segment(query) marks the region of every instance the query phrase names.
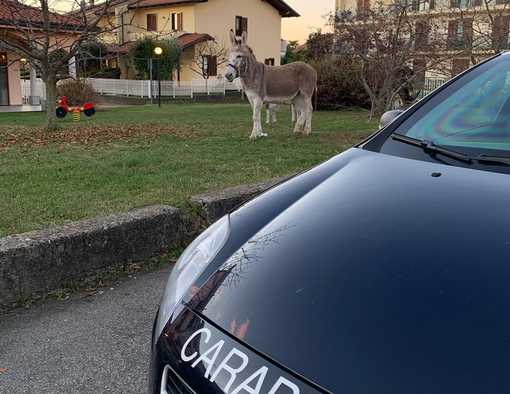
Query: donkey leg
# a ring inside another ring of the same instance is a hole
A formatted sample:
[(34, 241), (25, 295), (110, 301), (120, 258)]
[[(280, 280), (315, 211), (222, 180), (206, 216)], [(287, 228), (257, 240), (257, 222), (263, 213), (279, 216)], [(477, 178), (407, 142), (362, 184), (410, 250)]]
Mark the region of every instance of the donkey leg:
[(293, 104), (291, 104), (291, 114), (292, 118), (291, 119), (292, 125), (295, 125), (296, 119), (296, 110), (297, 112), (295, 105)]
[(272, 117), (272, 122), (275, 127), (277, 125), (276, 110), (277, 107), (275, 105), (272, 109), (271, 115)]
[(306, 114), (306, 123), (304, 131), (305, 134), (310, 134), (311, 130), (311, 122), (313, 111), (313, 107), (311, 103), (307, 105), (308, 110)]
[(253, 112), (253, 123), (254, 121), (253, 129), (252, 133), (250, 137), (250, 140), (254, 140), (260, 138), (261, 136), (262, 131), (261, 122), (261, 116), (262, 100), (259, 98), (253, 98), (252, 100)]
[(266, 121), (265, 123), (268, 127), (270, 123), (270, 108), (268, 104), (266, 104)]
[(294, 104), (296, 109), (297, 119), (294, 130), (294, 133), (301, 133), (301, 128), (302, 128), (306, 118), (305, 116), (306, 112), (306, 107), (307, 105), (305, 101), (301, 95), (299, 95), (294, 98)]

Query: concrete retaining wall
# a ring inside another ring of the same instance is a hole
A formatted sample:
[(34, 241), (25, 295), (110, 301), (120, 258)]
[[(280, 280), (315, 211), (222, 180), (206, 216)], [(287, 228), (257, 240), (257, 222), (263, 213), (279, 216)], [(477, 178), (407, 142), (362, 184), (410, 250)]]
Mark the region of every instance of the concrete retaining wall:
[(165, 206), (151, 206), (48, 229), (10, 236), (0, 239), (0, 306), (10, 306), (14, 303), (28, 298), (34, 293), (46, 292), (77, 281), (107, 268), (122, 269), (127, 262), (147, 259), (159, 252), (165, 252), (172, 248), (179, 240), (181, 231), (181, 219), (176, 208)]
[(276, 178), (254, 184), (236, 187), (191, 197), (190, 201), (198, 210), (198, 215), (181, 217), (177, 209), (169, 206), (152, 206), (100, 217), (48, 229), (0, 238), (0, 309), (12, 306), (16, 303), (28, 299), (34, 294), (42, 294), (82, 280), (107, 269), (120, 270), (128, 263), (146, 260), (160, 253), (167, 252), (180, 243), (187, 243), (204, 228), (243, 202), (286, 178)]

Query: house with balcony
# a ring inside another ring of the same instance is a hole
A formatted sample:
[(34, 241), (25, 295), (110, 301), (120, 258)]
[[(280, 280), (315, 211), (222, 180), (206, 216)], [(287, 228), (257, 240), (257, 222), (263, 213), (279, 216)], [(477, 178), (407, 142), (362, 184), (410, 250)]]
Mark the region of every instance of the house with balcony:
[[(177, 81), (188, 81), (201, 76), (204, 70), (197, 70), (196, 59), (201, 53), (200, 46), (213, 41), (218, 47), (230, 48), (229, 33), (232, 28), (239, 38), (245, 29), (248, 33), (248, 43), (253, 49), (257, 59), (271, 65), (280, 65), (281, 35), (281, 26), (282, 18), (299, 17), (298, 13), (283, 0), (127, 0), (117, 4), (110, 9), (102, 25), (107, 26), (117, 25), (116, 34), (106, 34), (101, 38), (109, 44), (110, 50), (116, 59), (117, 64), (121, 69), (121, 78), (133, 79), (133, 74), (126, 61), (131, 43), (139, 37), (152, 36), (159, 39), (174, 38), (179, 39), (183, 52), (181, 70), (174, 76)], [(204, 54), (201, 63), (203, 68), (207, 68), (207, 77), (215, 77), (225, 72), (226, 63), (220, 64), (215, 53)], [(87, 12), (93, 12), (95, 5), (91, 3)]]
[[(396, 4), (405, 5), (408, 9), (407, 17), (412, 27), (409, 39), (413, 41), (414, 48), (419, 52), (426, 53), (433, 41), (437, 48), (438, 42), (442, 43), (441, 51), (436, 53), (445, 59), (441, 68), (436, 69), (427, 67), (420, 58), (414, 59), (414, 66), (418, 69), (427, 69), (427, 76), (447, 79), (458, 74), (475, 64), (495, 54), (510, 49), (509, 35), (510, 29), (510, 0), (386, 0), (382, 2), (389, 7)], [(374, 5), (374, 0), (335, 0), (335, 10), (338, 15), (347, 11), (354, 16), (360, 13), (369, 11)]]

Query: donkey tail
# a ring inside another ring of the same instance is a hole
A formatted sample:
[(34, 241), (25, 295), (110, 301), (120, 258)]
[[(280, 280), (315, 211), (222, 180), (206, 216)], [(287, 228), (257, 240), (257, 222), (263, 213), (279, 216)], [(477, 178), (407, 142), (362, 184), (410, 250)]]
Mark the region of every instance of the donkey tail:
[(312, 105), (313, 111), (314, 113), (317, 109), (317, 86), (315, 86), (312, 97)]

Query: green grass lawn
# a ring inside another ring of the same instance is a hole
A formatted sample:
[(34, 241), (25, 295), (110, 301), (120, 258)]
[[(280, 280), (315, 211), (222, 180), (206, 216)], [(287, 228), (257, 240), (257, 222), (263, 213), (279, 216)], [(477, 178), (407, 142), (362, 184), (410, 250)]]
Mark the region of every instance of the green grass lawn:
[(319, 111), (314, 114), (311, 136), (294, 135), (290, 120), (290, 107), (282, 106), (277, 113), (279, 126), (262, 127), (270, 136), (256, 141), (248, 141), (252, 126), (251, 107), (246, 103), (181, 103), (146, 106), (99, 109), (95, 116), (73, 124), (71, 114), (61, 120), (62, 130), (54, 133), (42, 132), (44, 113), (0, 113), (0, 237), (67, 223), (141, 206), (156, 204), (165, 204), (187, 209), (187, 199), (191, 195), (301, 171), (317, 164), (341, 152), (365, 138), (377, 129), (378, 119), (369, 120), (365, 111)]

